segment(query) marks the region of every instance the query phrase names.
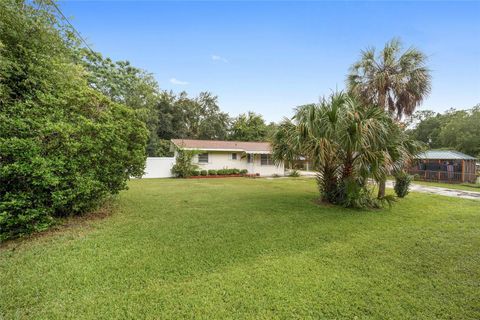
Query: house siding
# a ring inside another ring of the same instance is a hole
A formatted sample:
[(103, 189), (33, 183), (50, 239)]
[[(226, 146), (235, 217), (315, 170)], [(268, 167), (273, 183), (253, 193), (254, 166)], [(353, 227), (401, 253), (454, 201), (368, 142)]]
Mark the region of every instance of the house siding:
[(237, 160), (232, 160), (232, 152), (224, 152), (208, 151), (208, 159), (208, 163), (198, 163), (198, 155), (194, 156), (192, 163), (198, 166), (200, 170), (208, 170), (231, 169), (235, 168), (240, 170), (244, 169), (248, 170), (248, 173), (255, 174), (260, 174), (261, 176), (284, 175), (284, 167), (283, 162), (277, 166), (278, 165), (261, 165), (260, 156), (259, 154), (254, 154), (254, 163), (248, 163), (247, 160), (246, 154), (237, 151)]

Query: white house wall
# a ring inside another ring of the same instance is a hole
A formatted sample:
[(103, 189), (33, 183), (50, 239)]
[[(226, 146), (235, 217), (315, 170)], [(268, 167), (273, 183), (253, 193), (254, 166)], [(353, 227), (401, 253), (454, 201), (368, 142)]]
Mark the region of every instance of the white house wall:
[(145, 173), (141, 178), (165, 178), (172, 177), (171, 169), (175, 163), (175, 157), (147, 157), (146, 162)]
[(247, 163), (247, 159), (246, 154), (242, 159), (242, 153), (237, 153), (237, 160), (232, 160), (232, 152), (208, 152), (208, 163), (198, 163), (198, 155), (194, 156), (193, 163), (199, 167), (199, 170), (208, 170), (231, 169), (235, 168), (238, 169), (247, 169), (249, 173), (259, 173), (261, 176), (284, 175), (284, 169), (283, 162), (280, 166), (272, 165), (261, 165), (260, 155), (258, 154), (254, 155), (254, 163)]
[[(254, 155), (254, 163), (247, 163), (247, 159), (245, 155), (242, 159), (242, 153), (237, 153), (237, 160), (232, 160), (232, 152), (208, 152), (209, 156), (209, 163), (198, 163), (198, 155), (195, 156), (192, 162), (198, 166), (198, 170), (241, 169), (247, 169), (249, 173), (260, 174), (261, 176), (284, 175), (284, 169), (283, 162), (280, 166), (272, 165), (261, 165), (260, 156), (259, 154)], [(171, 169), (175, 163), (175, 157), (148, 157), (146, 161), (145, 173), (141, 178), (167, 178), (172, 177)]]

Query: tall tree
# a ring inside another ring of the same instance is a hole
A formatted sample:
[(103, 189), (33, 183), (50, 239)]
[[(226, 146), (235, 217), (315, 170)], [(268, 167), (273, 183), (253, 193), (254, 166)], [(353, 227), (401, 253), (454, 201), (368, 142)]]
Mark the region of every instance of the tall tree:
[(262, 116), (251, 111), (246, 114), (241, 114), (237, 117), (233, 119), (230, 132), (229, 140), (245, 141), (266, 141), (269, 127), (268, 128)]
[[(375, 48), (370, 48), (362, 52), (360, 60), (353, 64), (347, 78), (347, 84), (349, 91), (360, 98), (365, 103), (376, 105), (383, 109), (388, 110), (392, 117), (398, 120), (404, 115), (410, 116), (430, 92), (431, 86), (431, 77), (430, 72), (426, 65), (427, 58), (425, 54), (414, 48), (410, 48), (403, 52), (400, 40), (393, 39), (377, 54)], [(382, 198), (385, 194), (385, 179), (379, 182), (379, 191), (378, 196)]]
[(149, 137), (146, 150), (148, 155), (154, 155), (159, 143), (157, 135), (158, 121), (158, 115), (155, 110), (159, 100), (159, 86), (153, 75), (139, 68), (132, 66), (129, 61), (113, 61), (109, 58), (105, 58), (98, 52), (92, 52), (83, 48), (78, 48), (77, 53), (78, 59), (87, 72), (87, 80), (90, 86), (100, 92), (107, 96), (113, 101), (123, 104), (132, 109), (133, 109), (137, 118), (145, 123), (149, 131)]
[[(343, 93), (337, 93), (328, 98), (324, 98), (318, 105), (312, 104), (298, 107), (292, 121), (288, 120), (282, 122), (273, 140), (273, 156), (276, 161), (294, 161), (298, 155), (308, 156), (319, 173), (317, 179), (322, 199), (331, 203), (355, 207), (376, 206), (380, 203), (370, 197), (367, 187), (368, 178), (378, 178), (385, 175), (385, 168), (393, 163), (393, 159), (389, 157), (387, 150), (393, 132), (397, 126), (389, 116), (382, 110), (369, 104), (363, 105), (353, 97)], [(398, 149), (399, 153), (398, 157), (400, 161), (400, 152), (405, 151)]]
[(198, 97), (190, 98), (186, 92), (182, 92), (177, 95), (172, 92), (162, 92), (158, 103), (156, 107), (156, 111), (158, 115), (158, 126), (157, 133), (160, 140), (168, 140), (174, 138), (189, 138), (193, 139), (222, 140), (226, 139), (230, 120), (228, 114), (221, 111), (218, 105), (218, 101), (217, 97), (208, 92), (201, 92)]

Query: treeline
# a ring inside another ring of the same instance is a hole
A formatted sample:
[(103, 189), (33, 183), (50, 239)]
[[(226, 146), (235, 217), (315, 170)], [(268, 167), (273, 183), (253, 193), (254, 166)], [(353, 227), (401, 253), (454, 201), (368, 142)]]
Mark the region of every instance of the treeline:
[(137, 116), (145, 123), (149, 131), (149, 136), (146, 150), (147, 156), (165, 156), (170, 155), (169, 140), (173, 138), (180, 138), (220, 140), (260, 141), (269, 139), (276, 127), (275, 123), (267, 124), (261, 115), (251, 112), (232, 118), (219, 108), (217, 97), (208, 92), (202, 92), (196, 97), (189, 97), (186, 91), (176, 94), (171, 91), (162, 91), (153, 76), (149, 73), (133, 66), (127, 61), (119, 61), (115, 62), (108, 58), (102, 57), (100, 53), (93, 53), (89, 50), (81, 49), (80, 54), (82, 64), (88, 72), (88, 81), (90, 86), (101, 92), (112, 100), (126, 105), (136, 111)]
[(419, 111), (412, 116), (408, 132), (412, 138), (423, 142), (433, 149), (445, 148), (458, 150), (469, 155), (480, 157), (480, 104), (479, 104), (470, 109), (464, 110), (459, 110), (451, 109), (443, 113), (438, 113), (429, 110)]
[(186, 92), (175, 94), (171, 92), (161, 92), (159, 95), (159, 101), (155, 108), (153, 114), (156, 130), (151, 132), (150, 136), (151, 138), (147, 150), (149, 156), (166, 156), (171, 155), (169, 148), (171, 138), (183, 138), (213, 140), (263, 141), (268, 140), (273, 134), (276, 127), (276, 123), (267, 124), (261, 115), (251, 112), (232, 118), (226, 113), (221, 111), (218, 105), (217, 97), (208, 92), (201, 92), (198, 97), (189, 98)]

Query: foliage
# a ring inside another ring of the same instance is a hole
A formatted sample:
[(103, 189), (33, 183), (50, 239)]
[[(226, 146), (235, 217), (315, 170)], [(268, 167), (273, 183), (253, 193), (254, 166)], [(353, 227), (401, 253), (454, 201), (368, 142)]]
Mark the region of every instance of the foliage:
[[(385, 45), (382, 51), (376, 54), (374, 47), (363, 51), (360, 60), (353, 64), (347, 77), (347, 84), (349, 92), (361, 99), (364, 104), (376, 105), (383, 109), (388, 110), (391, 116), (399, 120), (405, 115), (410, 116), (430, 92), (431, 88), (431, 79), (430, 70), (426, 67), (427, 55), (412, 47), (403, 52), (400, 40), (394, 39)], [(385, 194), (385, 177), (383, 176), (379, 182), (378, 198), (383, 198)]]
[(472, 109), (460, 110), (451, 109), (442, 114), (427, 110), (416, 112), (413, 116), (410, 125), (412, 127), (408, 132), (411, 137), (423, 142), (433, 149), (445, 148), (457, 150), (473, 156), (480, 156), (480, 122), (480, 105), (476, 105)]
[(295, 169), (294, 169), (290, 171), (289, 176), (290, 177), (299, 177), (300, 175), (300, 174), (299, 170)]
[(248, 173), (248, 170), (246, 169), (241, 169), (239, 172), (239, 174), (244, 175)]
[(270, 124), (270, 127), (267, 126), (262, 116), (251, 111), (246, 114), (241, 114), (237, 117), (233, 119), (230, 131), (229, 139), (237, 141), (264, 141), (268, 138), (268, 133), (275, 129), (274, 124)]
[(208, 170), (208, 175), (217, 175), (217, 170), (216, 170), (210, 169), (212, 170)]
[(207, 176), (208, 175), (208, 171), (206, 170), (201, 170), (200, 173), (201, 176)]
[(203, 175), (202, 172), (203, 171), (194, 170), (192, 171), (191, 171), (190, 175), (193, 176), (198, 176)]
[(159, 89), (158, 84), (153, 75), (141, 69), (134, 67), (127, 61), (113, 61), (109, 58), (105, 58), (98, 52), (92, 52), (86, 48), (77, 49), (78, 62), (85, 68), (87, 80), (91, 87), (109, 97), (113, 101), (123, 104), (134, 110), (136, 117), (146, 124), (149, 131), (149, 136), (147, 146), (147, 154), (150, 156), (157, 156), (158, 138), (157, 134), (158, 120), (158, 116), (156, 112), (156, 108), (159, 98)]
[(409, 157), (413, 156), (410, 152), (414, 144), (410, 141), (403, 141), (404, 135), (401, 130), (386, 112), (376, 106), (362, 104), (353, 97), (343, 93), (337, 93), (323, 99), (318, 105), (306, 105), (297, 108), (292, 121), (288, 120), (283, 121), (273, 140), (273, 158), (277, 161), (292, 161), (302, 155), (312, 160), (314, 167), (318, 168), (319, 173), (317, 179), (322, 200), (332, 203), (351, 207), (377, 207), (382, 204), (377, 201), (371, 199), (367, 184), (369, 177), (378, 181), (386, 177), (387, 172), (393, 168), (401, 167)]
[(385, 45), (382, 51), (377, 54), (374, 48), (370, 48), (363, 51), (360, 60), (353, 64), (348, 75), (347, 82), (350, 92), (361, 98), (365, 103), (374, 104), (389, 111), (392, 115), (395, 114), (399, 120), (403, 115), (411, 115), (429, 93), (431, 88), (431, 78), (430, 71), (425, 65), (428, 57), (420, 51), (412, 47), (403, 52), (401, 42), (397, 39), (393, 39)]
[(190, 150), (178, 149), (176, 154), (175, 163), (172, 168), (171, 171), (173, 175), (178, 178), (188, 178), (192, 173), (194, 171), (198, 169), (198, 166), (193, 164), (192, 161), (197, 152)]
[(394, 175), (395, 176), (394, 191), (399, 198), (404, 198), (409, 192), (410, 185), (413, 179), (413, 176), (412, 176), (407, 173), (403, 171), (402, 171)]
[(83, 67), (78, 64), (74, 54), (77, 41), (70, 30), (60, 25), (49, 4), (40, 5), (19, 1), (8, 0), (0, 2), (0, 162), (0, 240), (47, 228), (57, 217), (83, 213), (96, 207), (108, 196), (126, 188), (126, 181), (132, 176), (142, 175), (145, 158), (145, 146), (147, 134), (144, 124), (136, 118), (134, 112), (124, 105), (112, 101), (88, 85)]
[(149, 141), (152, 142), (147, 146), (147, 150), (148, 150), (147, 154), (152, 157), (173, 157), (174, 153), (171, 149), (171, 144), (170, 140), (158, 139), (154, 139)]
[(218, 106), (217, 97), (207, 92), (200, 93), (198, 97), (193, 98), (189, 98), (186, 92), (182, 92), (177, 95), (171, 92), (163, 92), (160, 96), (159, 102), (157, 106), (157, 111), (159, 120), (157, 134), (160, 139), (184, 138), (214, 140), (222, 140), (226, 139), (229, 122), (229, 117), (227, 113), (221, 112)]

